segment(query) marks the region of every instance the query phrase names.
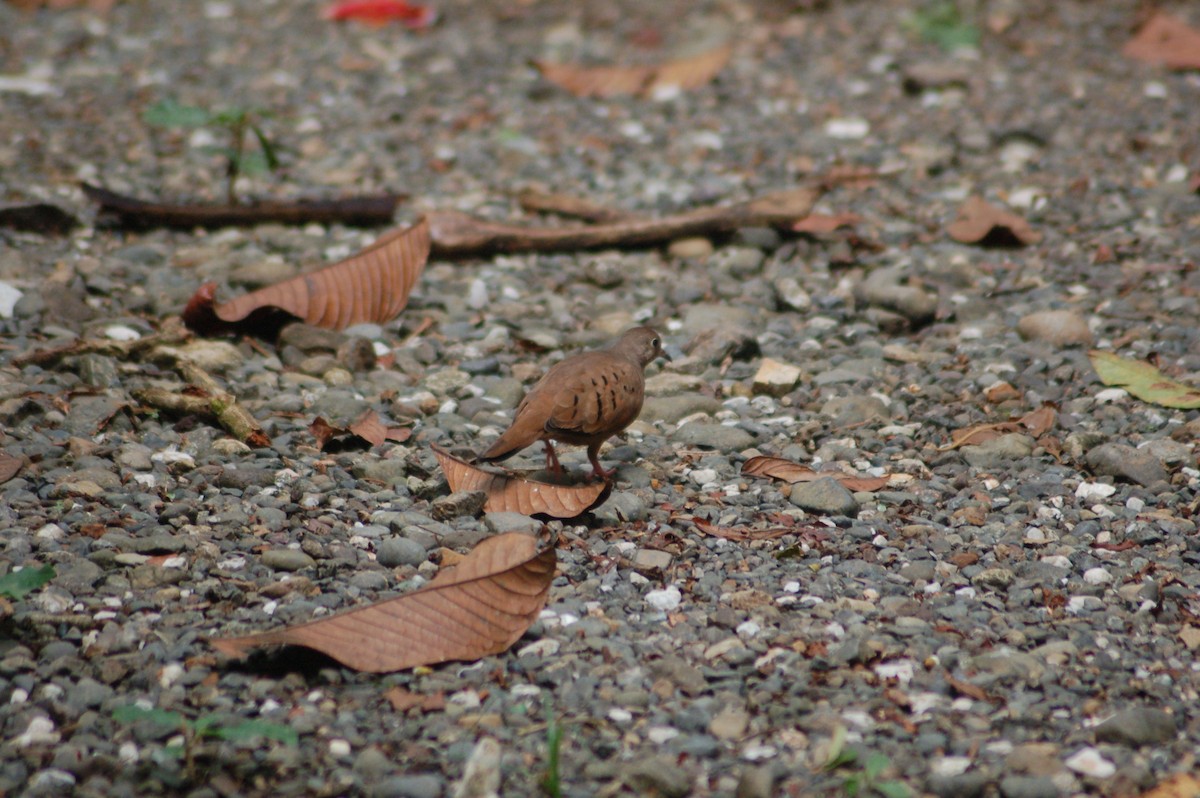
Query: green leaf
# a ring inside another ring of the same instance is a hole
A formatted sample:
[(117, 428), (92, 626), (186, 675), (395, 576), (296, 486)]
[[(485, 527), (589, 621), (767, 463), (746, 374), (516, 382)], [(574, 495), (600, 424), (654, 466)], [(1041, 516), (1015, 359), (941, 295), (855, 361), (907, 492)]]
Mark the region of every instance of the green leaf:
[(910, 798), (910, 793), (907, 787), (904, 783), (897, 781), (883, 781), (874, 785), (875, 790), (887, 798)]
[(126, 705), (113, 710), (112, 717), (120, 723), (133, 723), (141, 721), (148, 721), (163, 726), (174, 728), (182, 728), (188, 725), (187, 719), (179, 713), (158, 708), (146, 708), (135, 705)]
[(213, 125), (227, 128), (233, 128), (246, 123), (249, 113), (248, 109), (235, 107), (220, 110), (215, 112), (211, 115), (211, 122)]
[(854, 798), (858, 795), (860, 786), (860, 779), (858, 774), (846, 778), (843, 783), (843, 789), (846, 795), (850, 798)]
[(27, 594), (43, 586), (57, 574), (51, 565), (44, 565), (39, 567), (24, 567), (19, 570), (11, 572), (0, 578), (0, 595), (15, 600), (20, 600)]
[(258, 150), (247, 153), (243, 153), (239, 158), (230, 157), (230, 160), (236, 160), (239, 173), (246, 175), (259, 175), (268, 173), (272, 170), (271, 161), (263, 151)]
[(1121, 357), (1109, 352), (1094, 350), (1089, 353), (1089, 358), (1101, 381), (1107, 385), (1121, 387), (1137, 398), (1150, 403), (1166, 407), (1187, 409), (1200, 408), (1200, 390), (1164, 377), (1159, 369), (1146, 362)]
[(272, 172), (279, 168), (279, 162), (274, 148), (265, 134), (258, 125), (251, 124), (250, 129), (254, 134), (259, 143), (262, 153), (265, 158), (267, 170)]
[(204, 109), (182, 104), (172, 99), (164, 99), (144, 110), (142, 118), (147, 125), (163, 128), (188, 127), (199, 127), (212, 123), (212, 114)]
[(873, 781), (889, 766), (890, 761), (887, 756), (877, 752), (868, 755), (863, 765), (863, 769), (869, 781)]
[(949, 51), (965, 47), (977, 47), (980, 40), (979, 28), (965, 20), (954, 0), (938, 0), (927, 4), (907, 20), (908, 27), (916, 31), (921, 38), (937, 45), (944, 50)]
[(858, 757), (857, 751), (846, 747), (847, 731), (845, 727), (839, 726), (835, 729), (829, 748), (829, 752), (823, 770), (830, 771), (855, 763)]
[(297, 732), (289, 726), (259, 719), (252, 719), (229, 725), (222, 725), (214, 722), (207, 725), (202, 732), (206, 736), (236, 742), (240, 742), (262, 738), (279, 742), (292, 746), (298, 746), (299, 740)]

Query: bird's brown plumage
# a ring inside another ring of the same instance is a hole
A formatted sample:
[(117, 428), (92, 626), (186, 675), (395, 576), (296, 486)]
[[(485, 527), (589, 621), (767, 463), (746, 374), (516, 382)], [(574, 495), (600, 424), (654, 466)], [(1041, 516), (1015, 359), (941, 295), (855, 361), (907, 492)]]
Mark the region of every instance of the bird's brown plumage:
[(623, 430), (637, 418), (644, 401), (644, 367), (656, 358), (664, 357), (661, 335), (647, 327), (636, 327), (627, 331), (610, 347), (574, 355), (553, 366), (529, 392), (517, 408), (512, 424), (492, 445), (477, 457), (483, 461), (501, 461), (539, 440), (545, 441), (548, 464), (557, 471), (559, 466), (551, 441), (588, 446), (588, 456), (597, 477), (612, 476), (599, 465), (598, 450), (607, 439)]

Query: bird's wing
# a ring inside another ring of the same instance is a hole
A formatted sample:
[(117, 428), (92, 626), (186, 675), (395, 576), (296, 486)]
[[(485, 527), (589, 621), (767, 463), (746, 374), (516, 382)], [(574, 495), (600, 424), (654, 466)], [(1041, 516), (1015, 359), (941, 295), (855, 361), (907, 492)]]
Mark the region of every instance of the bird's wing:
[(635, 419), (640, 411), (644, 396), (644, 377), (638, 365), (624, 358), (615, 357), (607, 352), (592, 352), (559, 365), (572, 366), (557, 375), (548, 373), (545, 381), (553, 401), (545, 426), (546, 431), (552, 433), (557, 431), (586, 436), (610, 435), (621, 431)]

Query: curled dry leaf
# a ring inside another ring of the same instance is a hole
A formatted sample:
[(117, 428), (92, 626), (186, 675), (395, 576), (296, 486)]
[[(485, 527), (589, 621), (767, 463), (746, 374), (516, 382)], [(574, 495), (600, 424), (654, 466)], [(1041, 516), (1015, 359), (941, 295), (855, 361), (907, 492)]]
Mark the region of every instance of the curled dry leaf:
[(1137, 398), (1160, 406), (1185, 409), (1200, 408), (1200, 389), (1170, 379), (1163, 375), (1159, 369), (1149, 363), (1121, 357), (1110, 352), (1095, 350), (1089, 352), (1089, 358), (1100, 379), (1105, 385), (1121, 387)]
[(774, 527), (761, 529), (749, 527), (729, 527), (723, 528), (699, 518), (693, 518), (692, 523), (700, 531), (705, 534), (734, 541), (765, 540), (777, 539), (789, 535), (797, 534), (800, 530), (794, 527)]
[(189, 302), (182, 315), (186, 325), (198, 334), (207, 335), (231, 332), (275, 333), (284, 321), (294, 317), (316, 326), (339, 330), (352, 325), (367, 322), (383, 324), (394, 319), (405, 306), (410, 293), (428, 258), (430, 247), (429, 222), (423, 219), (413, 226), (386, 234), (369, 247), (331, 266), (278, 283), (222, 303), (215, 303), (215, 283), (202, 285)]
[(411, 437), (411, 430), (406, 427), (386, 425), (377, 412), (372, 409), (368, 409), (346, 427), (340, 427), (329, 424), (323, 417), (317, 417), (310, 425), (309, 430), (317, 440), (318, 449), (323, 450), (333, 439), (348, 436), (355, 436), (364, 441), (370, 446), (377, 446), (389, 440), (399, 443), (406, 441)]
[(562, 519), (574, 518), (603, 502), (611, 491), (611, 482), (576, 485), (558, 485), (487, 472), (436, 447), (432, 447), (452, 491), (484, 491), (488, 497), (483, 509), (488, 512), (514, 512), (526, 515), (542, 515)]
[(643, 96), (653, 96), (667, 91), (696, 89), (708, 83), (727, 64), (733, 49), (727, 44), (697, 55), (655, 65), (631, 66), (607, 66), (589, 67), (572, 63), (558, 63), (536, 60), (532, 63), (547, 80), (577, 96), (602, 98), (635, 94)]
[(17, 457), (6, 453), (0, 452), (0, 484), (7, 482), (17, 475), (22, 469), (24, 462), (23, 458)]
[(1018, 419), (996, 423), (976, 425), (953, 432), (951, 442), (938, 450), (945, 451), (968, 445), (978, 445), (1006, 434), (1017, 433), (1024, 433), (1036, 439), (1041, 437), (1054, 428), (1057, 421), (1057, 410), (1052, 403), (1047, 402), (1037, 409)]
[(1021, 217), (990, 204), (977, 195), (967, 199), (959, 209), (957, 219), (947, 227), (948, 234), (955, 240), (961, 243), (978, 244), (986, 246), (1016, 246), (1037, 244), (1043, 236), (1032, 229), (1028, 222)]
[(751, 458), (742, 465), (743, 475), (774, 478), (792, 484), (826, 478), (832, 478), (849, 490), (871, 492), (885, 487), (889, 482), (889, 477), (862, 477), (834, 472), (817, 472), (807, 466), (782, 458), (764, 455)]
[(386, 672), (455, 660), (473, 660), (508, 649), (526, 631), (544, 607), (557, 564), (553, 546), (542, 549), (532, 536), (510, 533), (483, 540), (457, 567), (443, 569), (426, 587), (401, 596), (310, 623), (241, 637), (212, 639), (211, 645), (231, 657), (241, 657), (258, 646), (285, 644), (305, 646), (320, 651), (351, 668), (369, 672)]
[(1154, 14), (1122, 48), (1122, 54), (1129, 58), (1153, 64), (1161, 64), (1175, 70), (1200, 69), (1200, 31), (1188, 25), (1181, 19), (1161, 11)]

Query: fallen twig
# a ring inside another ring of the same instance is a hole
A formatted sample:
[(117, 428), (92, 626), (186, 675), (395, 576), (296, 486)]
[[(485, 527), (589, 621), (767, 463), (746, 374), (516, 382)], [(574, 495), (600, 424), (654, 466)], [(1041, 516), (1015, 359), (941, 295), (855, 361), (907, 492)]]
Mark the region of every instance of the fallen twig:
[(638, 219), (560, 228), (534, 228), (490, 222), (456, 211), (442, 210), (427, 214), (431, 230), (433, 255), (449, 258), (462, 258), (495, 254), (529, 252), (555, 252), (612, 247), (638, 247), (653, 246), (684, 237), (728, 235), (741, 228), (769, 226), (786, 229), (809, 213), (820, 194), (819, 188), (803, 187), (765, 196), (734, 205), (700, 209), (658, 219)]
[(89, 198), (99, 204), (98, 216), (103, 221), (120, 227), (139, 229), (158, 227), (191, 229), (196, 227), (211, 228), (229, 226), (246, 226), (270, 222), (287, 224), (340, 223), (355, 226), (391, 225), (396, 205), (406, 197), (400, 193), (327, 200), (264, 201), (243, 205), (206, 205), (159, 203), (118, 194), (102, 187), (84, 183), (81, 188)]
[(269, 439), (254, 416), (239, 403), (234, 395), (222, 388), (209, 373), (187, 358), (178, 358), (177, 365), (184, 380), (192, 386), (189, 393), (157, 388), (138, 389), (131, 392), (138, 401), (164, 411), (209, 417), (215, 420), (238, 440), (250, 446), (263, 447), (269, 445)]
[(525, 189), (517, 195), (518, 202), (524, 211), (535, 213), (545, 213), (578, 219), (593, 223), (609, 223), (630, 220), (636, 218), (635, 214), (595, 203), (589, 200), (568, 195), (544, 193), (535, 189)]
[(169, 345), (181, 343), (189, 338), (190, 334), (178, 317), (171, 317), (165, 320), (160, 331), (135, 340), (123, 341), (104, 339), (84, 339), (48, 349), (36, 350), (13, 358), (11, 364), (17, 367), (33, 364), (43, 367), (55, 364), (65, 358), (88, 354), (98, 354), (121, 359), (128, 359), (142, 352), (161, 345)]

